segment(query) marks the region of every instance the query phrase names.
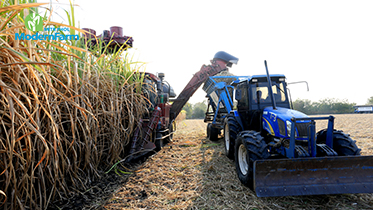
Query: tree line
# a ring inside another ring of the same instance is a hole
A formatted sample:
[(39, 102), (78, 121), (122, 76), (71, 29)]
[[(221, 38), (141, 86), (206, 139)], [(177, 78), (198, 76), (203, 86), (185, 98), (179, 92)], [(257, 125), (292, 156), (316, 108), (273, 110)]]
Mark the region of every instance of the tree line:
[(306, 114), (335, 114), (352, 113), (355, 111), (354, 107), (357, 103), (349, 103), (347, 99), (339, 100), (341, 99), (329, 98), (325, 98), (327, 99), (322, 99), (317, 102), (312, 102), (311, 100), (305, 99), (298, 99), (293, 102), (293, 109), (297, 110)]
[[(339, 100), (341, 99), (329, 98), (325, 98), (327, 99), (322, 99), (317, 102), (313, 102), (307, 99), (297, 99), (297, 100), (293, 102), (293, 109), (300, 111), (306, 114), (335, 114), (354, 113), (355, 108), (353, 107), (357, 104), (355, 103), (349, 103), (347, 99)], [(373, 96), (372, 96), (367, 99), (366, 105), (373, 105)]]
[[(346, 99), (325, 98), (320, 100), (316, 102), (306, 99), (298, 99), (292, 102), (293, 109), (297, 110), (306, 114), (336, 114), (353, 113), (355, 109), (354, 110), (355, 103), (351, 103)], [(206, 99), (205, 101), (192, 104), (188, 102), (182, 109), (185, 110), (187, 119), (203, 119), (205, 115), (207, 108), (207, 104)], [(373, 96), (367, 99), (366, 105), (373, 105)]]
[(373, 96), (369, 97), (371, 98), (368, 98), (366, 105), (373, 105)]
[(206, 110), (207, 110), (207, 102), (205, 101), (201, 102), (200, 102), (193, 104), (189, 103), (189, 102), (185, 104), (182, 110), (185, 110), (186, 112), (186, 119), (204, 119)]

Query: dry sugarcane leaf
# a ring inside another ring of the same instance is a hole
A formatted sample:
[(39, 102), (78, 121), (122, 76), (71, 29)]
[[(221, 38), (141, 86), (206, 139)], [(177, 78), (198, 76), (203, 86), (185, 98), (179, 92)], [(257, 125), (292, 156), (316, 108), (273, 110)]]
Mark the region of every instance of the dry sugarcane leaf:
[(3, 21), (3, 22), (0, 26), (0, 31), (3, 30), (4, 27), (18, 14), (21, 10), (17, 10), (14, 12), (13, 13), (7, 20)]
[(4, 205), (7, 199), (7, 197), (5, 193), (1, 190), (0, 189), (0, 194), (4, 196), (4, 200), (0, 206)]
[(0, 13), (12, 11), (10, 10), (18, 10), (34, 7), (40, 7), (38, 6), (49, 4), (47, 3), (27, 3), (25, 4), (21, 4), (8, 6), (1, 8), (0, 9)]

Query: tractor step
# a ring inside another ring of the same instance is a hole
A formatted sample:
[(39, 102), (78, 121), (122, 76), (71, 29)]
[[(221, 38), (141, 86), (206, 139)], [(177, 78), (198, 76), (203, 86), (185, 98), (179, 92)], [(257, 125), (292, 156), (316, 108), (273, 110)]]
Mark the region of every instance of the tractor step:
[(373, 193), (373, 156), (342, 156), (337, 157), (327, 157), (305, 158), (266, 160), (259, 160), (254, 163), (254, 188), (258, 197), (296, 196), (303, 195), (337, 194), (356, 193)]

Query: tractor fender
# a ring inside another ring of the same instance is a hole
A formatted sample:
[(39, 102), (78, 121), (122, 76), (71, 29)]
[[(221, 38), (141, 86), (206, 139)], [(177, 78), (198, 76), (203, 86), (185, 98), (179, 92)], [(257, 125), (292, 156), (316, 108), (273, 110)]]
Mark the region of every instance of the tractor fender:
[(245, 130), (243, 126), (243, 124), (241, 120), (240, 116), (237, 110), (232, 110), (230, 113), (231, 115), (235, 117), (236, 121), (237, 121), (241, 128), (241, 130)]

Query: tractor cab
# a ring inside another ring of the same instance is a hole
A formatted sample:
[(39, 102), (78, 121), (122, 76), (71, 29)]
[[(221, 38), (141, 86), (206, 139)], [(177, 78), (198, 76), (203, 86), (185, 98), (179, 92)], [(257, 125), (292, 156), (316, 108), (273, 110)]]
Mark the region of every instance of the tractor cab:
[(283, 75), (277, 74), (275, 75), (270, 75), (271, 80), (272, 90), (270, 91), (268, 87), (268, 84), (266, 75), (255, 75), (241, 81), (237, 85), (235, 93), (235, 98), (237, 101), (237, 109), (241, 117), (243, 117), (242, 122), (245, 129), (260, 131), (262, 125), (261, 121), (262, 113), (267, 113), (263, 111), (273, 106), (271, 98), (271, 91), (272, 91), (274, 100), (278, 107), (290, 109), (290, 105), (286, 87), (285, 76)]
[[(249, 86), (248, 89), (250, 97), (249, 100), (251, 104), (251, 109), (257, 110), (258, 109), (260, 110), (267, 106), (271, 106), (272, 105), (270, 93), (268, 86), (267, 79), (265, 75), (260, 75), (258, 76), (253, 76), (249, 82)], [(271, 75), (272, 86), (272, 90), (276, 104), (280, 107), (286, 108), (290, 108), (289, 102), (286, 90), (286, 84), (284, 75)]]

